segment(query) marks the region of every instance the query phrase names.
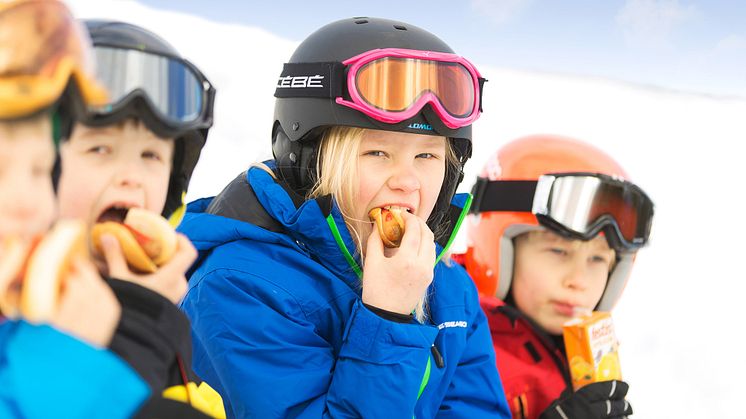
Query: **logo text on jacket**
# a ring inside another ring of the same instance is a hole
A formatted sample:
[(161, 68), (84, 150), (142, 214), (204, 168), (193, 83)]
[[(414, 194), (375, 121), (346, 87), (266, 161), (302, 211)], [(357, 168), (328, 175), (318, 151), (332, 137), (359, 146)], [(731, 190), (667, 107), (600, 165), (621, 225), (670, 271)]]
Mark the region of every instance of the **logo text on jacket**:
[(449, 321), (441, 323), (437, 326), (439, 330), (446, 328), (455, 328), (453, 327), (467, 328), (467, 324), (468, 325), (466, 321)]

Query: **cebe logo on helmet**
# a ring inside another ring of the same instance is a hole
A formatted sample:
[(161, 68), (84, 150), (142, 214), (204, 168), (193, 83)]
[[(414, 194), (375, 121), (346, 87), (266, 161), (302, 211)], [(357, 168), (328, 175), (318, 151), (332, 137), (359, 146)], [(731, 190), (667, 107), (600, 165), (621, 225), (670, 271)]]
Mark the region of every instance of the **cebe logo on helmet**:
[(314, 75), (310, 76), (284, 76), (279, 77), (278, 83), (276, 87), (277, 89), (286, 88), (322, 88), (324, 87), (322, 83), (325, 77), (321, 75)]
[[(455, 129), (470, 125), (480, 116), (481, 110), (482, 87), (485, 80), (468, 60), (455, 54), (394, 48), (384, 48), (364, 52), (341, 62), (309, 63), (286, 63), (277, 85), (275, 96), (279, 98), (298, 97), (332, 98), (337, 104), (351, 108), (379, 121), (390, 124), (400, 123), (417, 115), (425, 105), (430, 105), (440, 119), (448, 128)], [(310, 89), (301, 92), (295, 89)]]

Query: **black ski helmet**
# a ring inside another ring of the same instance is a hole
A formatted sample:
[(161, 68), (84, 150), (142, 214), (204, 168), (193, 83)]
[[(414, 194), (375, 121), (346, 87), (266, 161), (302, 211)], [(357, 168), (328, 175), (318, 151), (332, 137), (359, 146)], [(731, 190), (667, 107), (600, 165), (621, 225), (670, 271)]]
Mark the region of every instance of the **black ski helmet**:
[[(394, 124), (381, 122), (353, 109), (337, 104), (333, 98), (309, 97), (284, 97), (278, 90), (275, 94), (275, 118), (272, 130), (272, 148), (280, 176), (297, 192), (305, 194), (314, 183), (316, 156), (321, 136), (326, 128), (333, 126), (344, 126), (442, 136), (449, 138), (460, 164), (456, 170), (447, 169), (445, 178), (438, 200), (428, 223), (432, 229), (440, 223), (447, 212), (456, 189), (463, 177), (463, 166), (471, 155), (471, 125), (455, 129), (447, 127), (428, 104), (420, 112), (410, 119)], [(355, 17), (330, 23), (311, 34), (299, 45), (289, 60), (289, 64), (318, 63), (338, 63), (365, 52), (377, 49), (393, 48), (452, 53), (452, 49), (436, 36), (418, 27), (406, 23), (379, 18)], [(416, 128), (424, 125), (433, 129), (425, 130)], [(349, 95), (343, 87), (342, 95)]]
[(191, 124), (177, 125), (170, 123), (159, 116), (139, 89), (132, 92), (121, 101), (123, 105), (114, 112), (103, 114), (89, 114), (83, 123), (90, 126), (105, 126), (130, 118), (136, 118), (158, 136), (175, 139), (173, 162), (166, 201), (162, 215), (169, 217), (184, 205), (183, 200), (190, 179), (206, 141), (209, 130), (213, 122), (214, 89), (198, 68), (186, 60), (167, 42), (157, 35), (141, 27), (123, 22), (104, 20), (83, 20), (88, 30), (94, 47), (106, 47), (136, 50), (162, 56), (176, 60), (185, 64), (196, 74), (205, 86), (206, 95), (204, 99), (202, 116)]

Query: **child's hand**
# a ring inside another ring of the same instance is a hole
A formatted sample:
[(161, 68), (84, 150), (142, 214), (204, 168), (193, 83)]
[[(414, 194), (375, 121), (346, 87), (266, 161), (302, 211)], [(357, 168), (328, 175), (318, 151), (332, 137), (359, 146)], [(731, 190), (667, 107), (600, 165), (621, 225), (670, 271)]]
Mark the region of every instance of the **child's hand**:
[(434, 234), (423, 220), (403, 210), (402, 215), (405, 220), (405, 232), (399, 248), (385, 250), (377, 228), (373, 228), (368, 240), (364, 267), (362, 299), (364, 303), (385, 310), (402, 314), (410, 314), (424, 295), (433, 278), (434, 273), (435, 251)]
[(138, 274), (131, 271), (128, 266), (117, 239), (110, 235), (105, 235), (101, 237), (104, 256), (108, 267), (108, 276), (115, 278), (130, 281), (150, 289), (160, 294), (175, 304), (183, 298), (187, 290), (187, 281), (185, 273), (197, 257), (197, 251), (186, 236), (177, 233), (178, 243), (177, 251), (170, 261), (160, 267), (154, 274)]
[(110, 343), (121, 315), (121, 306), (110, 288), (101, 278), (92, 262), (82, 257), (79, 257), (72, 261), (71, 267), (60, 294), (57, 310), (49, 321), (53, 326), (82, 340), (100, 347), (106, 347)]
[(589, 419), (612, 418), (625, 418), (633, 413), (631, 406), (625, 399), (629, 386), (623, 381), (614, 380), (592, 383), (582, 387), (575, 392), (555, 401), (540, 415), (539, 419), (561, 419), (566, 418)]

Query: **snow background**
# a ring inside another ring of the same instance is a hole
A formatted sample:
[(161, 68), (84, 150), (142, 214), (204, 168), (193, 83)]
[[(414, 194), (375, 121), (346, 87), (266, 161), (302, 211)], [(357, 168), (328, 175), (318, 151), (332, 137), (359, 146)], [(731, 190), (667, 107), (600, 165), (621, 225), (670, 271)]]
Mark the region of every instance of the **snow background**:
[[(474, 128), (474, 156), (467, 166), (467, 176), (460, 189), (467, 192), (485, 159), (503, 144), (522, 136), (537, 133), (559, 134), (586, 140), (614, 156), (657, 205), (651, 246), (640, 252), (632, 277), (614, 313), (625, 379), (631, 386), (629, 397), (638, 418), (743, 418), (740, 378), (746, 376), (746, 362), (740, 354), (746, 343), (743, 334), (745, 276), (743, 270), (746, 230), (740, 211), (746, 210), (745, 181), (741, 152), (746, 135), (746, 100), (735, 96), (719, 96), (690, 93), (600, 79), (488, 67), (475, 63), (488, 81), (483, 115)], [(215, 124), (192, 179), (188, 200), (216, 194), (251, 162), (271, 157), (270, 143), (274, 85), (284, 62), (298, 44), (256, 27), (211, 22), (194, 15), (157, 10), (129, 0), (76, 0), (68, 2), (77, 17), (116, 19), (135, 23), (153, 30), (173, 44), (183, 55), (200, 67), (217, 88)], [(464, 246), (463, 236), (456, 246)]]

